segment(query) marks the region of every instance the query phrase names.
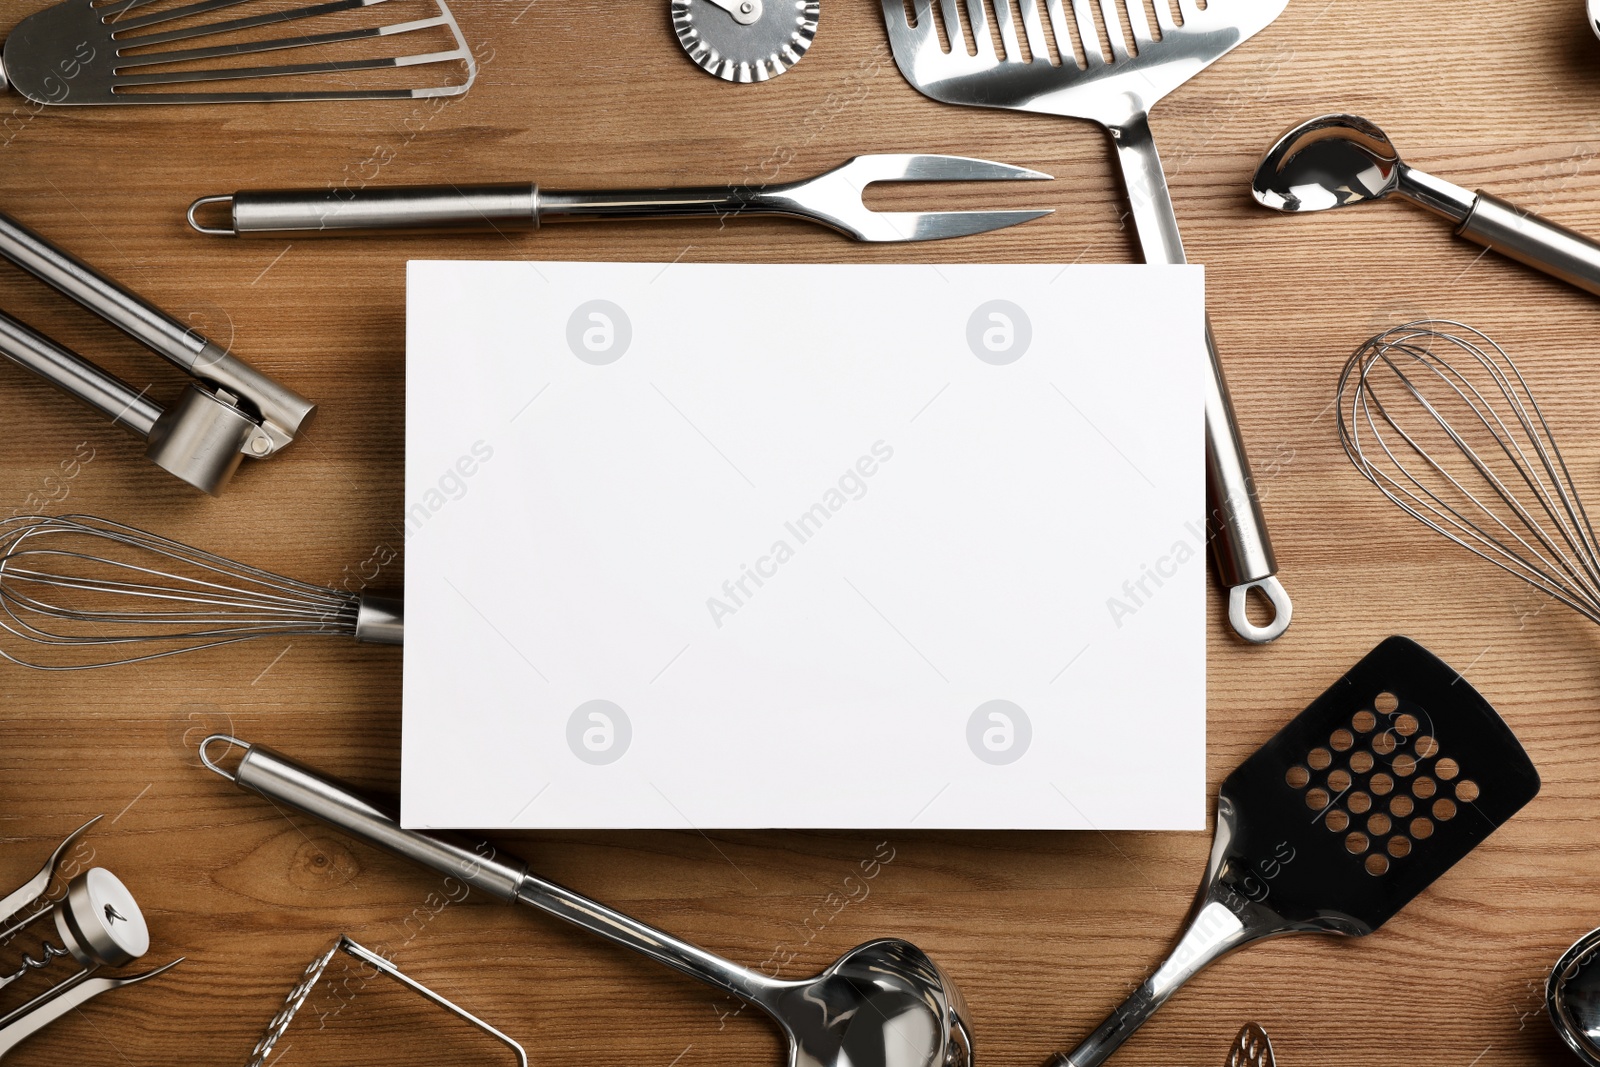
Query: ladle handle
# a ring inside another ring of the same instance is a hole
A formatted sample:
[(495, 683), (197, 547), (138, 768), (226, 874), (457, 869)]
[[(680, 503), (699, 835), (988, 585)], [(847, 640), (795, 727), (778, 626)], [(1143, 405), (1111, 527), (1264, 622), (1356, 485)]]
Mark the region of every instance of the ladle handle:
[[(772, 980), (531, 873), (525, 862), (502, 854), (486, 843), (472, 844), (454, 838), (404, 829), (389, 813), (343, 784), (272, 750), (223, 735), (213, 735), (201, 743), (200, 756), (207, 767), (245, 789), (319, 819), (359, 839), (458, 880), (499, 899), (522, 903), (554, 916), (740, 998), (758, 1002), (777, 985)], [(231, 774), (212, 758), (211, 747), (224, 744), (243, 749), (243, 756)]]
[(1593, 294), (1600, 295), (1600, 243), (1480, 190), (1471, 212), (1456, 231), (1458, 235)]

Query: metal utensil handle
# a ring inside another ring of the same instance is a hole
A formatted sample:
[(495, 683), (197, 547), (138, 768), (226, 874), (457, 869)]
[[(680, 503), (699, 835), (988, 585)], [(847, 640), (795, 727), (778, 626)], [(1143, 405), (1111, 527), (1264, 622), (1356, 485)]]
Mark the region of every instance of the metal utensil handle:
[(0, 212), (0, 254), (191, 374), (210, 343), (203, 335), (121, 287), (8, 216)]
[(1461, 236), (1593, 294), (1600, 295), (1600, 243), (1479, 190), (1472, 211), (1456, 231)]
[[(343, 235), (389, 231), (433, 232), (534, 231), (544, 222), (578, 220), (641, 220), (724, 216), (743, 213), (799, 214), (782, 195), (786, 186), (764, 191), (736, 185), (658, 189), (541, 192), (536, 184), (516, 184), (309, 190), (259, 190), (198, 199), (187, 212), (191, 226), (201, 233), (224, 236), (309, 235)], [(209, 225), (202, 217), (213, 205), (229, 205), (228, 226)]]
[[(285, 804), (392, 853), (461, 880), (500, 899), (521, 902), (734, 995), (758, 1002), (779, 983), (529, 872), (525, 862), (500, 855), (488, 844), (473, 846), (439, 836), (403, 829), (391, 816), (342, 784), (271, 750), (224, 735), (212, 735), (200, 744), (201, 759), (209, 769), (272, 801)], [(212, 743), (227, 743), (245, 750), (236, 770), (230, 774), (209, 757)]]
[(0, 212), (0, 254), (195, 377), (219, 385), (244, 399), (266, 421), (267, 440), (256, 455), (265, 455), (289, 442), (315, 410), (315, 405), (250, 366), (198, 332), (121, 287), (8, 216)]
[[(223, 734), (206, 738), (199, 748), (202, 760), (213, 771), (270, 800), (287, 805), (338, 828), (366, 842), (461, 881), (505, 902), (515, 901), (526, 866), (520, 860), (499, 858), (493, 847), (467, 843), (402, 829), (391, 815), (342, 784), (262, 746), (253, 746)], [(245, 750), (236, 770), (230, 775), (209, 756), (212, 743), (225, 743)]]
[(165, 409), (127, 383), (9, 316), (0, 312), (0, 354), (110, 417), (113, 422), (127, 427), (147, 439)]
[[(400, 230), (417, 231), (535, 230), (539, 223), (539, 193), (531, 182), (464, 186), (445, 185), (378, 188), (333, 188), (318, 190), (266, 190), (237, 192), (229, 196), (204, 197), (192, 204), (187, 215), (192, 227), (205, 234), (248, 237), (285, 234), (340, 235)], [(225, 228), (205, 224), (198, 215), (210, 205), (229, 204), (229, 225)]]
[(86, 976), (91, 972), (82, 972), (77, 980), (71, 980), (41, 994), (33, 1000), (0, 1019), (0, 1060), (8, 1055), (18, 1044), (101, 994), (141, 983), (165, 973), (184, 961), (182, 957), (159, 968), (141, 974), (118, 978)]
[[(1212, 521), (1207, 524), (1219, 581), (1229, 589), (1230, 621), (1239, 636), (1256, 643), (1271, 641), (1288, 629), (1293, 604), (1276, 577), (1277, 565), (1208, 318), (1206, 325), (1208, 360), (1205, 399), (1208, 488)], [(1111, 131), (1143, 256), (1147, 263), (1187, 263), (1168, 186), (1146, 116), (1141, 115)], [(1274, 605), (1275, 618), (1261, 627), (1250, 621), (1245, 610), (1249, 590), (1260, 589)]]
[(1192, 977), (1211, 963), (1251, 941), (1268, 935), (1265, 930), (1248, 927), (1226, 904), (1203, 897), (1174, 949), (1160, 968), (1106, 1018), (1094, 1032), (1070, 1053), (1053, 1057), (1048, 1067), (1098, 1067)]

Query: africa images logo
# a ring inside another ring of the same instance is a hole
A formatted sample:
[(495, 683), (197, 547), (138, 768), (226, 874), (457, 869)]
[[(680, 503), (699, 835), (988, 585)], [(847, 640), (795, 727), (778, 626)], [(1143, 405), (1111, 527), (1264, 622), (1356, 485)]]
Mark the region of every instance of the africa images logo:
[(566, 337), (569, 348), (579, 359), (592, 365), (603, 366), (616, 362), (627, 352), (632, 340), (631, 320), (621, 307), (610, 301), (597, 299), (586, 302), (575, 309), (569, 318), (566, 329)]
[(1031, 345), (1032, 335), (1031, 320), (1021, 307), (1009, 301), (993, 300), (980, 305), (969, 318), (966, 333), (968, 345), (973, 353), (981, 360), (994, 366), (1004, 366), (1016, 362), (1025, 354)]

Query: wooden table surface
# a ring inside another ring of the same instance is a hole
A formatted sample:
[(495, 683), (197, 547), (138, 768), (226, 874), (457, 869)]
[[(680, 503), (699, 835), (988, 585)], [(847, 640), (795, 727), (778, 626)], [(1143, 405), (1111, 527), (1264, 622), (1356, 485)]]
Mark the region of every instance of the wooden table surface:
[[(444, 257), (718, 261), (1123, 262), (1135, 256), (1105, 135), (1087, 123), (937, 105), (896, 73), (873, 0), (828, 0), (815, 49), (795, 71), (764, 87), (725, 86), (691, 67), (673, 40), (664, 0), (459, 0), (458, 17), (483, 58), (481, 81), (466, 97), (441, 103), (14, 112), (0, 137), (0, 207), (321, 403), (315, 427), (285, 455), (243, 470), (221, 499), (206, 499), (144, 461), (140, 443), (16, 369), (0, 368), (0, 513), (83, 511), (115, 518), (286, 573), (330, 584), (386, 548), (402, 550), (404, 261)], [(1408, 633), (1463, 670), (1516, 730), (1544, 776), (1539, 798), (1376, 935), (1356, 942), (1302, 937), (1256, 947), (1202, 974), (1117, 1056), (1123, 1066), (1219, 1063), (1245, 1020), (1266, 1026), (1285, 1065), (1563, 1063), (1541, 1002), (1546, 969), (1574, 938), (1600, 921), (1594, 846), (1600, 805), (1600, 669), (1592, 627), (1431, 535), (1384, 502), (1344, 460), (1330, 406), (1337, 371), (1358, 342), (1385, 326), (1429, 314), (1484, 328), (1523, 360), (1583, 486), (1600, 486), (1600, 390), (1594, 299), (1455, 240), (1442, 222), (1399, 202), (1298, 220), (1257, 210), (1246, 190), (1258, 153), (1286, 126), (1320, 112), (1349, 109), (1382, 123), (1412, 163), (1463, 185), (1488, 188), (1577, 228), (1600, 233), (1600, 49), (1576, 0), (1467, 5), (1451, 0), (1296, 0), (1274, 25), (1154, 111), (1191, 259), (1208, 264), (1211, 312), (1296, 617), (1289, 634), (1265, 648), (1232, 639), (1212, 590), (1208, 766), (1211, 786), (1385, 635)], [(781, 1046), (768, 1024), (700, 986), (559, 925), (477, 900), (440, 907), (437, 879), (236, 791), (198, 767), (195, 742), (218, 729), (270, 744), (375, 790), (397, 788), (401, 656), (394, 650), (274, 640), (144, 666), (69, 675), (4, 669), (0, 727), (0, 888), (21, 883), (63, 835), (97, 812), (108, 817), (87, 841), (136, 891), (154, 932), (150, 961), (188, 957), (171, 975), (79, 1010), (15, 1054), (18, 1064), (240, 1064), (303, 966), (339, 931), (392, 953), (404, 968), (519, 1037), (540, 1064), (778, 1064)], [(1081, 1037), (1165, 952), (1203, 868), (1209, 834), (798, 832), (521, 833), (503, 839), (546, 874), (753, 966), (787, 945), (800, 975), (872, 936), (904, 936), (930, 951), (966, 991), (984, 1065), (1030, 1067)], [(1050, 171), (1054, 185), (922, 192), (921, 203), (1054, 203), (1057, 215), (1015, 231), (928, 246), (862, 247), (803, 225), (769, 222), (556, 228), (535, 237), (248, 243), (199, 238), (181, 220), (193, 197), (253, 186), (534, 179), (558, 188), (764, 180), (819, 171), (857, 152), (919, 150), (979, 155)], [(491, 1062), (502, 1052), (404, 992), (375, 981), (327, 1023), (293, 1031), (284, 1064)], [(3, 307), (164, 398), (177, 394), (180, 375), (6, 266)], [(892, 855), (864, 897), (839, 908), (847, 878), (874, 856)], [(0, 24), (12, 25), (38, 0), (3, 0)], [(64, 482), (61, 466), (81, 445), (94, 459)], [(382, 575), (399, 585), (403, 554)]]

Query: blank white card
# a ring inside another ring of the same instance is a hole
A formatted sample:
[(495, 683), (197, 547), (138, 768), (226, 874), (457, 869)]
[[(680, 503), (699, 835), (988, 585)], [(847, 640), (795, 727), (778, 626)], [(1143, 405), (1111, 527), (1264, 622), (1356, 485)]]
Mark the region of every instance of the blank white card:
[(1203, 829), (1205, 809), (1203, 269), (1192, 266), (904, 266), (411, 262), (408, 281), (403, 820), (409, 827)]

